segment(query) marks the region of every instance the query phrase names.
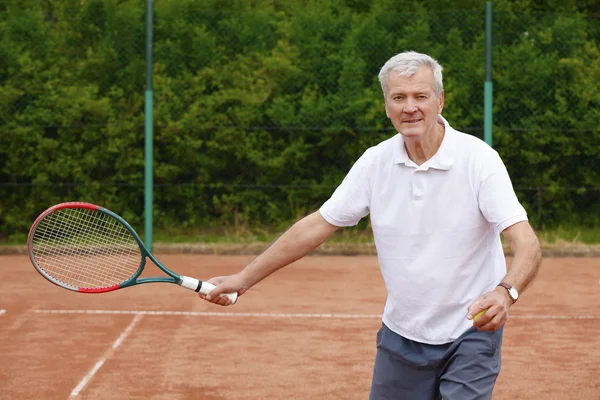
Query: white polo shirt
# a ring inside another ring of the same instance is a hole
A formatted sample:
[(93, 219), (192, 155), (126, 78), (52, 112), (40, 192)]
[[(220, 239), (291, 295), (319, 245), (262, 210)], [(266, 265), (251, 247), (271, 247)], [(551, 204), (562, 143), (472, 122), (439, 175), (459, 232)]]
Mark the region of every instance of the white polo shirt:
[(331, 224), (342, 227), (356, 225), (366, 214), (370, 216), (379, 263), (388, 294), (382, 320), (391, 330), (408, 339), (429, 344), (441, 344), (451, 342), (472, 326), (472, 322), (466, 319), (468, 305), (485, 292), (492, 290), (506, 274), (506, 265), (499, 232), (518, 222), (527, 220), (526, 212), (516, 197), (507, 171), (497, 152), (480, 139), (455, 130), (439, 115), (439, 123), (445, 124), (445, 135), (438, 151), (431, 159), (419, 166), (410, 160), (406, 152), (402, 135), (398, 134), (367, 150), (356, 162), (340, 185), (320, 209), (321, 215)]

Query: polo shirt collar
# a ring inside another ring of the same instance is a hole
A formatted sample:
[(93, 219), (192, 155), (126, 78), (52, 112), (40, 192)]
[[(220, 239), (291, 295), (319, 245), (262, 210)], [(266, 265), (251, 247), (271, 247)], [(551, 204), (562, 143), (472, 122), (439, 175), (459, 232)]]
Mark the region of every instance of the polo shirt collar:
[[(439, 149), (433, 157), (422, 165), (419, 167), (423, 169), (433, 168), (441, 170), (449, 170), (453, 166), (455, 158), (456, 136), (455, 138), (456, 132), (441, 115), (438, 115), (438, 121), (444, 124), (445, 128), (445, 134)], [(399, 133), (394, 137), (393, 156), (394, 164), (404, 164), (408, 166), (417, 166), (408, 156), (405, 146), (403, 135)]]

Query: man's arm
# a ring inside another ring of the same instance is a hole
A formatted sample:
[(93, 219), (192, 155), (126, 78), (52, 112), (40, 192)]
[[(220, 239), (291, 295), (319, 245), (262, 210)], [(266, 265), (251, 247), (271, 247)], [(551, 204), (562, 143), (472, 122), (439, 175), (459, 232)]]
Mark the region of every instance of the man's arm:
[[(527, 221), (522, 221), (507, 228), (502, 232), (513, 252), (513, 258), (503, 282), (510, 284), (522, 293), (530, 286), (538, 272), (542, 257), (538, 239), (530, 225)], [(513, 303), (506, 289), (502, 287), (497, 287), (493, 290), (483, 295), (470, 306), (467, 319), (471, 319), (481, 311), (488, 310), (474, 322), (474, 326), (481, 330), (496, 330), (503, 326), (508, 318), (508, 309)]]
[(308, 254), (319, 246), (339, 228), (327, 222), (318, 211), (305, 217), (296, 223), (280, 237), (264, 252), (247, 265), (244, 269), (235, 275), (213, 278), (207, 281), (216, 285), (209, 295), (203, 298), (213, 303), (223, 305), (229, 305), (231, 300), (219, 294), (237, 292), (241, 295), (251, 287), (279, 269), (288, 265)]
[[(515, 287), (519, 293), (523, 293), (532, 283), (538, 272), (542, 257), (539, 241), (533, 230), (528, 222), (524, 221), (515, 224), (507, 228), (502, 232), (510, 247), (513, 252), (513, 258), (508, 270), (508, 272), (503, 281)], [(498, 290), (507, 295), (506, 289), (499, 287)]]

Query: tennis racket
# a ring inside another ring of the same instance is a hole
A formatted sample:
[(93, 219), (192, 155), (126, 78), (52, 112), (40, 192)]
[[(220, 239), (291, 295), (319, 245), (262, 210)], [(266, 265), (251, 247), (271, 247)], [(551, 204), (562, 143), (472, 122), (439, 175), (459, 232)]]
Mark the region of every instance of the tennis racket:
[[(161, 264), (147, 248), (132, 227), (122, 218), (110, 210), (92, 204), (81, 202), (68, 202), (55, 205), (42, 213), (33, 223), (28, 236), (28, 251), (30, 259), (37, 271), (45, 278), (54, 284), (66, 289), (82, 293), (102, 293), (146, 283), (172, 283), (206, 295), (216, 286), (191, 277), (178, 275)], [(140, 278), (148, 258), (167, 276)], [(236, 303), (238, 293), (223, 294)]]

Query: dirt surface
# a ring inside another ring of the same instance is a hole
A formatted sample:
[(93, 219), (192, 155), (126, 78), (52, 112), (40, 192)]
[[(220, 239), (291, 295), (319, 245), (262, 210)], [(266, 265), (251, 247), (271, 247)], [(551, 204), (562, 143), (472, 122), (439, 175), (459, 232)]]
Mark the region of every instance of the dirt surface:
[[(93, 400), (162, 399), (367, 399), (375, 351), (375, 334), (379, 327), (386, 294), (375, 256), (310, 256), (278, 272), (249, 291), (232, 307), (222, 308), (199, 300), (194, 293), (171, 284), (149, 284), (98, 295), (86, 295), (68, 291), (50, 284), (35, 271), (25, 254), (0, 256), (0, 395), (0, 399), (86, 399)], [(505, 330), (502, 369), (493, 399), (518, 399), (600, 399), (600, 283), (600, 257), (544, 258), (539, 277), (513, 308)], [(252, 259), (252, 255), (171, 254), (156, 248), (157, 259), (177, 272), (202, 279), (236, 272)], [(144, 275), (157, 275), (158, 271), (150, 262)]]
[[(214, 255), (256, 255), (266, 250), (270, 244), (264, 243), (193, 243), (175, 244), (155, 243), (152, 252), (164, 254), (191, 254)], [(542, 244), (542, 250), (545, 257), (600, 257), (600, 244), (587, 244), (562, 242), (557, 244)], [(376, 255), (376, 249), (373, 243), (345, 243), (325, 242), (311, 254), (316, 255), (337, 255), (341, 256), (358, 255)], [(16, 246), (5, 245), (0, 247), (0, 255), (27, 254), (27, 247), (22, 245)], [(512, 256), (510, 248), (506, 245), (504, 249), (507, 256)]]

